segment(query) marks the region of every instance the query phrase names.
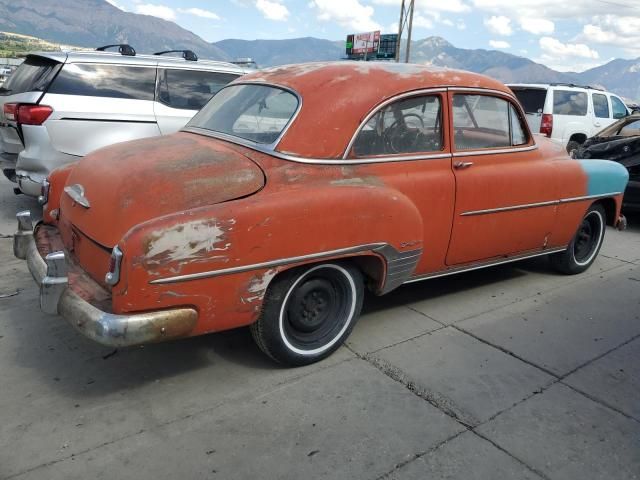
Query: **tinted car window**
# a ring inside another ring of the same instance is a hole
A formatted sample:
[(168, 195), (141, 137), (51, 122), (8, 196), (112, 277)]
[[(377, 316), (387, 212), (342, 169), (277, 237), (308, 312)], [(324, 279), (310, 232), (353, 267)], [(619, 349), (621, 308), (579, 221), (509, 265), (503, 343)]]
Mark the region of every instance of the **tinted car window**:
[(547, 90), (528, 88), (514, 88), (513, 91), (524, 109), (525, 113), (536, 113), (544, 108), (545, 98), (546, 100)]
[(113, 65), (89, 64), (66, 64), (49, 88), (50, 93), (87, 96), (122, 98), (127, 99), (154, 100), (156, 69), (149, 67), (140, 67)]
[(623, 127), (622, 127), (618, 133), (618, 135), (630, 136), (635, 135), (640, 135), (640, 120), (637, 120), (627, 124)]
[(593, 93), (592, 98), (594, 109), (594, 113), (596, 117), (601, 118), (610, 118), (608, 101), (606, 95), (602, 94), (597, 94)]
[(587, 96), (586, 92), (559, 90), (555, 90), (553, 94), (554, 103), (553, 108), (553, 114), (579, 116), (585, 116), (587, 112)]
[(439, 96), (429, 95), (400, 100), (385, 107), (373, 116), (363, 127), (357, 137), (352, 149), (353, 154), (358, 157), (391, 154), (400, 154), (438, 151), (442, 149), (442, 134), (441, 103)]
[(239, 76), (234, 74), (203, 71), (168, 69), (159, 69), (160, 80), (159, 85), (158, 100), (163, 103), (173, 108), (193, 110), (199, 110), (208, 102), (210, 98), (224, 86)]
[(491, 96), (477, 95), (455, 94), (453, 102), (453, 115), (454, 139), (456, 150), (491, 148), (511, 146), (509, 110), (510, 104), (505, 100)]
[(611, 96), (612, 107), (613, 113), (613, 118), (619, 119), (624, 117), (628, 115), (628, 112), (624, 104), (621, 100), (616, 97)]
[(0, 87), (0, 95), (23, 93), (31, 91), (44, 91), (59, 68), (61, 64), (58, 62), (40, 57), (29, 56), (16, 70), (9, 78), (3, 87)]
[(214, 131), (259, 143), (269, 144), (275, 142), (291, 119), (298, 108), (298, 98), (293, 94), (283, 89), (264, 85), (233, 85), (224, 88), (212, 98), (198, 114), (188, 123), (186, 127), (196, 127)]

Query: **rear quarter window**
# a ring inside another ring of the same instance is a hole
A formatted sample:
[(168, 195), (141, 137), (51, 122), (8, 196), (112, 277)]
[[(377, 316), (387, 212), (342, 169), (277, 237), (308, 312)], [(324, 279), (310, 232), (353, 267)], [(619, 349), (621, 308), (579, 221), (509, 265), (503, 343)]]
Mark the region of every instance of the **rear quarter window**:
[(0, 90), (0, 95), (10, 95), (33, 91), (38, 91), (42, 92), (46, 89), (60, 67), (61, 63), (41, 57), (28, 57), (16, 70)]
[(154, 100), (156, 71), (155, 67), (142, 67), (96, 64), (66, 64), (49, 88), (49, 93), (86, 96), (120, 98), (125, 99)]
[(543, 110), (545, 101), (546, 100), (547, 90), (530, 88), (514, 88), (513, 91), (526, 113), (536, 113)]
[(588, 99), (586, 92), (563, 90), (555, 90), (553, 93), (553, 114), (577, 116), (583, 116), (587, 115)]
[(162, 103), (173, 108), (192, 110), (199, 110), (208, 102), (211, 97), (227, 84), (239, 76), (235, 74), (217, 72), (171, 69), (159, 69), (158, 100)]

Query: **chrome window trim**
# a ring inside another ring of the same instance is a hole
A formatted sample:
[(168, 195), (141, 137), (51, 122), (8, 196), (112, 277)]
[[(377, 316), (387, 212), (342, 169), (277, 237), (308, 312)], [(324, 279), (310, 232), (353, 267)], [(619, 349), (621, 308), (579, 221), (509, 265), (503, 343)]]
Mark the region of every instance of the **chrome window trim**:
[[(447, 88), (431, 88), (425, 89), (415, 90), (398, 94), (385, 100), (373, 108), (364, 118), (360, 123), (355, 132), (352, 136), (342, 156), (344, 160), (349, 159), (348, 155), (360, 132), (372, 117), (376, 115), (380, 111), (390, 104), (402, 99), (434, 93), (439, 93), (446, 92)], [(370, 157), (361, 157), (364, 158), (372, 158)]]
[(482, 88), (478, 87), (462, 87), (459, 86), (455, 87), (448, 87), (447, 91), (458, 92), (466, 92), (487, 93), (497, 95), (501, 95), (509, 98), (513, 100), (517, 101), (517, 97), (512, 93), (506, 92), (499, 90)]
[(527, 146), (521, 147), (506, 147), (498, 149), (493, 149), (487, 150), (483, 149), (479, 150), (471, 150), (457, 151), (451, 154), (454, 157), (478, 156), (483, 155), (495, 155), (509, 153), (513, 153), (530, 151), (537, 150), (538, 146), (535, 144)]
[(268, 144), (264, 144), (221, 132), (195, 126), (190, 126), (191, 120), (181, 131), (201, 134), (225, 140), (267, 153), (275, 153), (275, 149), (297, 117), (302, 108), (303, 100), (300, 94), (291, 88), (275, 83), (268, 83), (260, 81), (233, 81), (219, 90), (212, 98), (217, 95), (226, 88), (242, 85), (256, 85), (280, 89), (290, 93), (294, 95), (298, 102), (297, 108), (274, 142)]
[(489, 209), (463, 212), (459, 216), (471, 216), (495, 213), (533, 208), (556, 205), (587, 200), (592, 200), (602, 198), (606, 198), (623, 194), (621, 192), (609, 192), (609, 193), (566, 198), (555, 200), (540, 202), (508, 206)]

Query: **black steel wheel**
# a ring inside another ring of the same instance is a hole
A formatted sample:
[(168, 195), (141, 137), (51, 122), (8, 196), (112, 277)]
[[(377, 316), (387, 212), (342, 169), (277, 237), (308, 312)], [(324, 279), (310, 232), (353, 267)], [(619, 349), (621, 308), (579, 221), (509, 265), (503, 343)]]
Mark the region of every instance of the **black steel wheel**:
[(565, 251), (551, 256), (552, 263), (556, 269), (563, 273), (570, 274), (575, 274), (580, 273), (588, 269), (594, 261), (602, 245), (603, 240), (606, 227), (606, 215), (603, 207), (599, 204), (594, 204), (587, 211), (582, 220), (572, 240)]
[(312, 363), (328, 356), (340, 346), (349, 335), (360, 313), (363, 298), (364, 286), (362, 275), (358, 269), (348, 264), (325, 263), (288, 271), (275, 278), (269, 287), (264, 300), (262, 315), (257, 322), (253, 324), (251, 330), (256, 343), (265, 353), (278, 362), (294, 366)]

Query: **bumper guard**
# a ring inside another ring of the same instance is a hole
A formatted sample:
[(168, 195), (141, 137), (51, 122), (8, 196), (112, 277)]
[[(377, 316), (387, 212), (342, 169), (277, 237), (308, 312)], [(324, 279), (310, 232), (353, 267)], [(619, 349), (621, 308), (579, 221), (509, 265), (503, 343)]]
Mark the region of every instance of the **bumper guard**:
[(114, 314), (100, 310), (74, 292), (69, 286), (68, 275), (68, 266), (65, 253), (61, 251), (51, 252), (43, 259), (36, 244), (31, 216), (29, 210), (17, 213), (18, 229), (14, 236), (14, 255), (18, 258), (26, 260), (31, 274), (40, 288), (40, 307), (44, 313), (61, 315), (75, 328), (90, 339), (109, 347), (123, 347), (156, 342), (188, 336), (197, 322), (197, 312), (192, 308), (178, 308), (125, 315)]

